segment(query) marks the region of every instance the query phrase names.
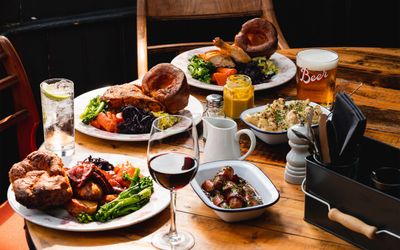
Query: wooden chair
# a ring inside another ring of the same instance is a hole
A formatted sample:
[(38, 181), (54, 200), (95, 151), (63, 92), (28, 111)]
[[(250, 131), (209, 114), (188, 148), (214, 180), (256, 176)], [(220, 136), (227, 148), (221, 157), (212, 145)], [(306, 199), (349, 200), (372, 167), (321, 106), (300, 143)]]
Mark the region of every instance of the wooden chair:
[(278, 32), (278, 47), (281, 49), (289, 48), (288, 44), (285, 39), (279, 25), (275, 14), (272, 0), (137, 0), (137, 46), (138, 68), (138, 75), (140, 79), (148, 70), (148, 52), (164, 52), (177, 51), (181, 52), (187, 50), (198, 47), (211, 45), (211, 42), (179, 43), (147, 46), (147, 19), (160, 21), (175, 20), (214, 19), (221, 18), (251, 16), (259, 16), (265, 18), (274, 24)]
[[(0, 118), (0, 132), (7, 133), (6, 129), (16, 125), (19, 154), (22, 160), (28, 154), (36, 149), (36, 131), (40, 121), (31, 87), (24, 68), (18, 55), (10, 41), (5, 36), (0, 36), (0, 60), (4, 68), (6, 76), (0, 79), (0, 92), (10, 88), (12, 94), (15, 112), (9, 115), (4, 118)], [(24, 226), (24, 219), (15, 213), (7, 201), (0, 206), (0, 244), (3, 249), (27, 249), (28, 245), (26, 240)]]
[(40, 121), (34, 98), (29, 81), (22, 63), (18, 55), (13, 46), (7, 38), (3, 36), (0, 36), (0, 60), (4, 67), (7, 74), (8, 75), (0, 80), (0, 91), (10, 88), (13, 96), (15, 112), (0, 120), (0, 133), (12, 126), (16, 126), (17, 130), (19, 153), (21, 159), (37, 148), (36, 143), (36, 131)]

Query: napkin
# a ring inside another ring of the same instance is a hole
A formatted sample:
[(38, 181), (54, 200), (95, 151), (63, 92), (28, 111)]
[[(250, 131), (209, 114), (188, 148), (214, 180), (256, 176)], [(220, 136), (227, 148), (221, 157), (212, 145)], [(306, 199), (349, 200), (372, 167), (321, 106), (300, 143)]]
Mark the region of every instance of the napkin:
[(348, 163), (355, 159), (354, 158), (358, 157), (358, 146), (366, 128), (366, 118), (361, 111), (355, 104), (348, 94), (343, 92), (339, 92), (336, 96), (335, 103), (333, 109), (332, 120), (332, 124), (335, 130), (337, 143), (337, 156), (333, 157), (341, 163)]

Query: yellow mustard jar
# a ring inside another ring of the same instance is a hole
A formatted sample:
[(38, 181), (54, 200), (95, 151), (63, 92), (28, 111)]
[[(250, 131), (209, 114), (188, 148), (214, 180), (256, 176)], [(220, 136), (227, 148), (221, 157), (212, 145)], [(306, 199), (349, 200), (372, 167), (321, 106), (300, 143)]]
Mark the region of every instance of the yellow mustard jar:
[(236, 119), (239, 118), (241, 113), (245, 110), (254, 106), (254, 88), (250, 77), (246, 75), (240, 74), (235, 74), (228, 77), (225, 85), (224, 86), (223, 96), (224, 98), (224, 112), (226, 116)]

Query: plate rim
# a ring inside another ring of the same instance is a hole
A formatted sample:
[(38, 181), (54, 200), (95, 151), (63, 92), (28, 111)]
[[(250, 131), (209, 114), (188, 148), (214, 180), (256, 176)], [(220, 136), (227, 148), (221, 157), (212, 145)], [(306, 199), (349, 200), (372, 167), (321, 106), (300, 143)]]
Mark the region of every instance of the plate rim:
[[(223, 91), (223, 86), (214, 85), (210, 84), (203, 83), (198, 80), (192, 78), (190, 74), (188, 76), (187, 70), (179, 67), (179, 63), (176, 62), (181, 59), (181, 57), (185, 56), (198, 50), (200, 54), (201, 53), (207, 50), (219, 49), (214, 46), (205, 46), (186, 51), (178, 55), (172, 59), (171, 64), (179, 68), (184, 71), (186, 76), (188, 80), (189, 85), (197, 88), (215, 91)], [(290, 66), (290, 69), (288, 70), (289, 74), (288, 78), (280, 82), (274, 83), (268, 82), (254, 85), (254, 91), (264, 90), (276, 87), (284, 84), (291, 80), (295, 76), (296, 72), (296, 66), (293, 61), (286, 56), (276, 51), (272, 56), (278, 57), (282, 60), (284, 60), (286, 64)], [(273, 75), (272, 79), (275, 77)]]
[[(84, 124), (79, 117), (80, 115), (76, 109), (78, 105), (76, 104), (83, 98), (96, 95), (98, 91), (99, 92), (104, 92), (113, 85), (109, 85), (111, 86), (106, 86), (88, 91), (74, 98), (74, 128), (81, 133), (93, 137), (106, 140), (128, 142), (139, 142), (148, 141), (149, 137), (149, 133), (147, 134), (125, 134), (113, 133), (101, 130), (88, 125)], [(190, 94), (189, 99), (189, 103), (191, 99), (197, 106), (201, 106), (201, 110), (199, 110), (199, 117), (195, 116), (195, 124), (198, 125), (201, 121), (201, 115), (204, 111), (204, 108), (200, 100)]]
[[(143, 207), (137, 211), (121, 217), (116, 218), (110, 221), (104, 223), (98, 222), (94, 222), (83, 224), (69, 220), (77, 225), (73, 227), (65, 226), (64, 227), (62, 222), (66, 220), (64, 219), (58, 218), (37, 209), (29, 209), (31, 211), (38, 213), (37, 215), (28, 215), (19, 210), (16, 206), (21, 206), (25, 209), (28, 209), (24, 206), (16, 201), (14, 193), (12, 189), (12, 184), (9, 185), (7, 192), (7, 199), (12, 209), (19, 215), (28, 221), (34, 224), (48, 228), (62, 231), (79, 232), (89, 232), (106, 231), (131, 226), (142, 222), (155, 216), (160, 213), (169, 206), (170, 200), (169, 191), (161, 187), (153, 179), (154, 192), (163, 192), (166, 194), (158, 196), (165, 198), (158, 201), (162, 204), (156, 206), (158, 209), (146, 214), (138, 219), (129, 221), (129, 216), (137, 212), (142, 211), (143, 208), (150, 204), (151, 200)], [(84, 159), (81, 156), (93, 155), (105, 159), (112, 157), (117, 158), (124, 158), (119, 163), (124, 162), (129, 159), (135, 166), (139, 165), (141, 171), (145, 169), (146, 161), (138, 157), (121, 154), (107, 153), (93, 152), (91, 153), (87, 152), (85, 153), (75, 154), (74, 158)], [(49, 222), (44, 222), (47, 221), (55, 220), (59, 222), (58, 224), (52, 224)], [(37, 219), (38, 216), (44, 216), (41, 219)], [(147, 170), (145, 170), (146, 174), (150, 175)], [(71, 164), (77, 161), (75, 160)]]

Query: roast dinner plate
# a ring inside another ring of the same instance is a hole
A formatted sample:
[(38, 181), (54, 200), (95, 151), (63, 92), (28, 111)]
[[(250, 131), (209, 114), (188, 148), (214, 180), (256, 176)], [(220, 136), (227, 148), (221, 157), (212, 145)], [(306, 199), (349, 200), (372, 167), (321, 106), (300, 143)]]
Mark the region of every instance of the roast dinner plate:
[[(139, 210), (125, 216), (119, 217), (104, 223), (100, 222), (93, 222), (85, 224), (79, 223), (62, 208), (54, 208), (48, 211), (44, 211), (36, 209), (29, 209), (17, 202), (15, 198), (15, 195), (10, 185), (7, 195), (8, 200), (14, 211), (32, 223), (45, 227), (59, 230), (84, 232), (97, 231), (102, 231), (120, 228), (136, 224), (146, 220), (156, 215), (168, 206), (170, 202), (169, 190), (163, 188), (153, 181), (154, 192), (151, 197), (149, 202)], [(123, 155), (100, 153), (92, 153), (91, 157), (99, 157), (104, 159), (115, 165), (121, 163), (128, 161), (132, 163), (135, 167), (139, 167), (141, 172), (139, 172), (145, 176), (150, 176), (144, 160), (137, 158)], [(73, 167), (76, 162), (84, 159), (90, 155), (86, 153), (87, 154), (75, 154), (66, 164), (64, 160), (66, 168)]]
[[(296, 66), (290, 59), (285, 56), (278, 53), (274, 53), (271, 58), (279, 69), (279, 73), (275, 75), (270, 79), (263, 83), (258, 84), (254, 85), (254, 91), (269, 89), (283, 84), (289, 81), (295, 76), (296, 72)], [(210, 50), (218, 50), (219, 48), (212, 46), (208, 46), (190, 50), (182, 53), (175, 57), (171, 62), (174, 65), (183, 70), (188, 80), (189, 85), (199, 88), (216, 91), (223, 91), (223, 86), (216, 85), (212, 84), (208, 84), (195, 79), (191, 75), (188, 69), (189, 60), (192, 56), (203, 53)]]
[[(88, 125), (82, 122), (79, 116), (85, 109), (89, 102), (89, 100), (99, 95), (101, 96), (109, 87), (105, 87), (97, 89), (85, 93), (79, 96), (74, 99), (74, 109), (75, 129), (78, 131), (87, 135), (103, 139), (118, 141), (147, 141), (149, 137), (149, 133), (143, 134), (126, 134), (114, 133), (98, 129), (90, 125)], [(203, 107), (200, 101), (196, 98), (190, 95), (189, 98), (189, 102), (185, 109), (179, 112), (180, 115), (188, 116), (193, 118), (196, 125), (201, 121), (201, 116), (203, 112)]]

